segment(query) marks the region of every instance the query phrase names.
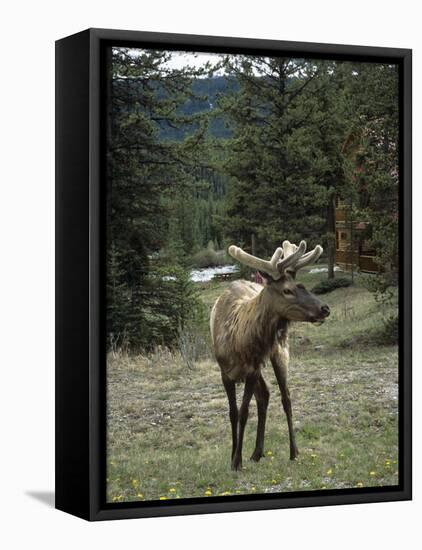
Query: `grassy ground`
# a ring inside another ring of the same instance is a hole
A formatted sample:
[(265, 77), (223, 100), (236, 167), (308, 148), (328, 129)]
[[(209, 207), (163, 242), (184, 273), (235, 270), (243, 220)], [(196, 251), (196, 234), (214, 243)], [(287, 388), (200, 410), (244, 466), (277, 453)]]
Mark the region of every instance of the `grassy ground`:
[[(339, 289), (322, 297), (330, 306), (332, 314), (324, 325), (297, 324), (292, 326), (291, 339), (290, 389), (292, 397), (294, 420), (300, 454), (298, 461), (290, 462), (287, 426), (274, 376), (269, 365), (263, 371), (271, 393), (267, 423), (265, 457), (257, 464), (248, 460), (254, 446), (257, 415), (253, 401), (245, 436), (243, 470), (236, 473), (230, 470), (230, 449), (231, 441), (226, 398), (217, 364), (211, 358), (205, 359), (189, 369), (179, 355), (161, 349), (149, 357), (108, 356), (108, 458), (107, 485), (108, 500), (116, 502), (306, 490), (394, 485), (398, 483), (398, 366), (397, 347), (377, 345), (377, 338), (385, 313), (359, 282), (353, 288)], [(227, 283), (211, 283), (202, 287), (202, 299), (210, 307)], [(324, 276), (305, 273), (300, 279), (310, 288)], [(243, 388), (238, 386), (239, 400)]]

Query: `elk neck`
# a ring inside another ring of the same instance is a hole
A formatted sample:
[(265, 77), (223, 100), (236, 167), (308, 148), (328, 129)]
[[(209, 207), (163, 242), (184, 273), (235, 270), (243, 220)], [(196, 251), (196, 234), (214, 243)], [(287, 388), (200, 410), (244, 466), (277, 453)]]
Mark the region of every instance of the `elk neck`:
[(263, 357), (269, 353), (273, 346), (277, 337), (282, 345), (286, 345), (287, 341), (288, 329), (289, 321), (281, 317), (279, 313), (275, 310), (273, 298), (265, 286), (264, 289), (255, 297), (239, 305), (237, 312), (237, 327), (241, 342), (238, 342), (240, 348), (246, 356)]

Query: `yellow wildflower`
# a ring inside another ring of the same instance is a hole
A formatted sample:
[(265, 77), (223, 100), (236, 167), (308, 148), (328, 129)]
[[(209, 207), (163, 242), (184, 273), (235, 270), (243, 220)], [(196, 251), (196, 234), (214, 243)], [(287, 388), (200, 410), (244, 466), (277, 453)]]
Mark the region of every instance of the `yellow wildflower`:
[(326, 475), (332, 475), (333, 471), (331, 468), (327, 470)]
[(385, 466), (389, 467), (391, 464), (390, 460), (386, 460), (385, 462)]
[(272, 479), (272, 481), (271, 481), (273, 485), (277, 484), (277, 480), (276, 479)]
[(208, 489), (205, 491), (205, 496), (210, 496), (212, 495), (212, 491)]
[(315, 454), (311, 454), (311, 458), (314, 459), (315, 459), (317, 455)]
[(137, 487), (139, 484), (138, 480), (136, 479), (132, 479), (132, 483), (133, 487)]
[(363, 483), (361, 482), (357, 482), (356, 487), (361, 488), (363, 487)]
[(139, 498), (143, 498), (143, 494), (141, 493), (137, 493), (137, 497)]
[(160, 495), (159, 500), (167, 500), (167, 497), (165, 496), (161, 496)]
[(266, 455), (267, 453), (267, 456), (272, 456), (273, 455), (272, 451), (267, 451)]
[(254, 486), (250, 489), (254, 492), (256, 491), (256, 487)]
[(376, 472), (374, 471), (370, 471), (369, 474), (371, 476), (375, 476), (376, 474)]
[(169, 492), (174, 493), (176, 492), (176, 489), (172, 487), (172, 488), (169, 489)]

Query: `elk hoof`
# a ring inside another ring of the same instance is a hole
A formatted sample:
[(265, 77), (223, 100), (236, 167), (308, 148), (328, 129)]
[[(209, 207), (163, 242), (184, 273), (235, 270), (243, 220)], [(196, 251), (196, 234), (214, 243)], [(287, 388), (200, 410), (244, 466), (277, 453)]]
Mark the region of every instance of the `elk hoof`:
[(291, 449), (290, 454), (290, 460), (296, 460), (297, 456), (298, 458), (299, 453), (298, 449), (296, 447), (293, 449)]
[(241, 458), (237, 457), (233, 457), (235, 458), (232, 460), (231, 466), (232, 470), (237, 471), (241, 470), (242, 466), (242, 462)]
[(262, 451), (257, 451), (255, 450), (251, 456), (250, 459), (252, 461), (259, 462), (259, 461), (264, 455)]

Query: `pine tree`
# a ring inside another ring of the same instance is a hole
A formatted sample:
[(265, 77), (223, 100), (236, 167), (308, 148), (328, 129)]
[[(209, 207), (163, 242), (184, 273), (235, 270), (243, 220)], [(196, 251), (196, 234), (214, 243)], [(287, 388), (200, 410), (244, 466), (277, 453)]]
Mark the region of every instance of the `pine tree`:
[[(107, 248), (115, 247), (119, 254), (120, 283), (127, 288), (127, 294), (109, 293), (109, 328), (120, 333), (124, 330), (131, 346), (146, 346), (152, 336), (149, 327), (151, 313), (148, 319), (145, 312), (151, 311), (151, 286), (157, 281), (149, 277), (152, 259), (167, 244), (168, 236), (167, 208), (170, 203), (169, 199), (179, 196), (192, 178), (201, 141), (206, 131), (206, 125), (200, 118), (183, 114), (180, 107), (193, 95), (191, 90), (192, 78), (207, 70), (189, 68), (173, 69), (169, 63), (171, 52), (114, 48), (109, 52), (107, 151)], [(196, 123), (195, 127), (183, 141), (168, 140), (164, 138), (167, 128), (179, 128), (182, 132)], [(189, 232), (186, 228), (181, 236), (183, 244)], [(113, 277), (113, 266), (107, 277)], [(112, 287), (114, 281), (108, 281), (108, 286)]]
[(230, 75), (238, 80), (238, 91), (222, 101), (222, 107), (234, 125), (233, 138), (230, 143), (225, 169), (230, 177), (226, 214), (219, 222), (226, 227), (226, 234), (238, 243), (250, 245), (256, 241), (257, 253), (268, 253), (280, 244), (280, 238), (297, 241), (305, 237), (312, 243), (324, 232), (326, 222), (324, 211), (327, 207), (327, 182), (322, 180), (316, 166), (321, 149), (309, 130), (312, 118), (318, 108), (317, 81), (321, 71), (317, 64), (304, 60), (285, 58), (239, 57), (227, 58), (226, 65)]

